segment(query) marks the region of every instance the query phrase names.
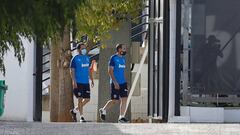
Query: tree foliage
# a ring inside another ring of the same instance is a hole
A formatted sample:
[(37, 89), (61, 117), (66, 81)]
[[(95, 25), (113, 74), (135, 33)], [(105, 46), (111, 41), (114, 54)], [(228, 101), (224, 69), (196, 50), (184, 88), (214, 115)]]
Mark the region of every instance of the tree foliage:
[(123, 20), (128, 20), (135, 16), (139, 13), (141, 6), (141, 0), (10, 0), (0, 0), (0, 60), (0, 72), (5, 73), (4, 59), (4, 55), (11, 49), (13, 49), (15, 57), (17, 58), (20, 65), (25, 58), (24, 48), (20, 38), (27, 38), (31, 41), (33, 39), (37, 38), (42, 45), (47, 42), (57, 34), (63, 35), (64, 27), (69, 24), (71, 21), (75, 20), (77, 31), (77, 37), (79, 38), (83, 35), (87, 34), (90, 39), (94, 42), (98, 42), (98, 41), (109, 37), (108, 32), (113, 29), (117, 29)]
[(89, 39), (93, 42), (95, 43), (99, 41), (110, 37), (109, 32), (111, 30), (118, 30), (120, 25), (123, 21), (129, 21), (133, 18), (137, 16), (141, 10), (143, 5), (141, 0), (87, 0), (81, 4), (78, 8), (76, 12), (76, 18), (77, 38), (79, 38), (83, 35), (88, 35)]
[(37, 37), (41, 44), (43, 44), (51, 38), (52, 38), (58, 33), (62, 34), (64, 30), (65, 25), (69, 24), (71, 20), (75, 15), (75, 10), (83, 0), (10, 0), (12, 1), (4, 0), (0, 0), (0, 43), (0, 72), (5, 73), (4, 56), (10, 49), (14, 50), (15, 57), (17, 57), (20, 65), (23, 60), (25, 56), (24, 49), (23, 45), (20, 38), (27, 38), (31, 41), (33, 38)]

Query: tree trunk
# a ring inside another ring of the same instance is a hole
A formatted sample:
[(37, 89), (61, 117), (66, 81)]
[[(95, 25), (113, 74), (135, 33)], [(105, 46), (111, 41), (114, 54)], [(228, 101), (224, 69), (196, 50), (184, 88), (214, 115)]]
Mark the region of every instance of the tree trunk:
[[(99, 87), (98, 92), (98, 109), (102, 108), (109, 99), (111, 99), (110, 92), (110, 78), (108, 75), (108, 62), (112, 54), (113, 55), (115, 52), (115, 45), (118, 43), (122, 43), (127, 45), (128, 54), (126, 56), (126, 64), (127, 68), (125, 72), (126, 74), (126, 78), (128, 82), (129, 85), (130, 83), (130, 54), (129, 56), (130, 50), (130, 43), (131, 45), (130, 36), (130, 23), (124, 23), (120, 28), (120, 30), (118, 31), (114, 31), (110, 32), (111, 36), (111, 39), (103, 42), (106, 44), (107, 44), (107, 48), (102, 49), (100, 50), (99, 63), (99, 84), (102, 84), (97, 87)], [(117, 104), (111, 108), (107, 112), (106, 122), (117, 122), (119, 115), (119, 104)], [(130, 105), (126, 115), (127, 119), (131, 119), (131, 116)]]
[(71, 122), (72, 120), (71, 116), (69, 112), (73, 107), (73, 101), (72, 86), (70, 74), (69, 69), (69, 64), (71, 59), (71, 55), (70, 36), (70, 32), (69, 27), (66, 26), (65, 28), (61, 46), (60, 47), (61, 51), (60, 52), (59, 74), (59, 87), (60, 85), (59, 94), (59, 104), (58, 121), (61, 122)]
[(51, 86), (50, 84), (50, 121), (53, 122), (57, 122), (58, 120), (59, 101), (59, 72), (58, 63), (60, 55), (59, 52), (60, 48), (59, 50), (60, 39), (59, 38), (55, 38), (57, 39), (52, 40), (52, 44), (50, 49), (51, 53), (50, 60), (51, 62), (50, 75), (51, 73), (50, 80), (51, 78), (50, 82)]

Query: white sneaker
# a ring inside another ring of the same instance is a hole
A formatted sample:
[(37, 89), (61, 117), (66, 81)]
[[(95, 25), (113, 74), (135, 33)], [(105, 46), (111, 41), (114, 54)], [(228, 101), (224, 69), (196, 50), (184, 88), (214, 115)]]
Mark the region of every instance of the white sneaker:
[(80, 119), (80, 123), (85, 123), (87, 121), (83, 118), (85, 117), (81, 117)]
[(105, 121), (106, 117), (106, 110), (105, 110), (101, 108), (100, 110), (99, 108), (99, 115), (101, 120), (104, 121)]

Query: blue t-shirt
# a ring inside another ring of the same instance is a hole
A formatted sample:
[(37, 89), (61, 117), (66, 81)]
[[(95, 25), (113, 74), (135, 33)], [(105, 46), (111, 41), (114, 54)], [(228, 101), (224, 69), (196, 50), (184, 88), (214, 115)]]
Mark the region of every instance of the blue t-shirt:
[(75, 69), (75, 79), (77, 83), (88, 84), (89, 82), (89, 74), (90, 60), (89, 56), (85, 55), (76, 55), (76, 56), (72, 58), (70, 65), (70, 67)]
[(109, 66), (114, 68), (113, 69), (113, 70), (115, 78), (118, 83), (118, 84), (122, 84), (126, 83), (126, 80), (124, 75), (124, 71), (126, 67), (126, 61), (124, 56), (121, 57), (116, 54), (112, 56), (111, 57), (109, 62)]

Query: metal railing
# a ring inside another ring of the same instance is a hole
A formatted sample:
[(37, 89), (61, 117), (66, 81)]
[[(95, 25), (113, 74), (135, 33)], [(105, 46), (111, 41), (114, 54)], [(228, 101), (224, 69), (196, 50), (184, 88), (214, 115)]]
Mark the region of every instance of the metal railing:
[[(148, 32), (147, 28), (149, 24), (148, 20), (146, 18), (144, 22), (143, 19), (143, 18), (147, 17), (145, 18), (149, 17), (149, 14), (148, 13), (144, 13), (142, 14), (137, 17), (132, 19), (131, 21), (134, 22), (134, 21), (139, 19), (140, 20), (141, 20), (139, 24), (137, 24), (131, 28), (131, 34), (132, 32), (131, 39), (132, 40), (133, 40), (140, 36), (141, 36), (146, 33)], [(144, 6), (143, 10), (144, 10), (148, 11), (149, 7), (147, 4), (146, 6)], [(140, 29), (141, 29), (141, 31), (136, 33), (133, 32), (135, 32)], [(144, 28), (145, 26), (145, 30)]]

